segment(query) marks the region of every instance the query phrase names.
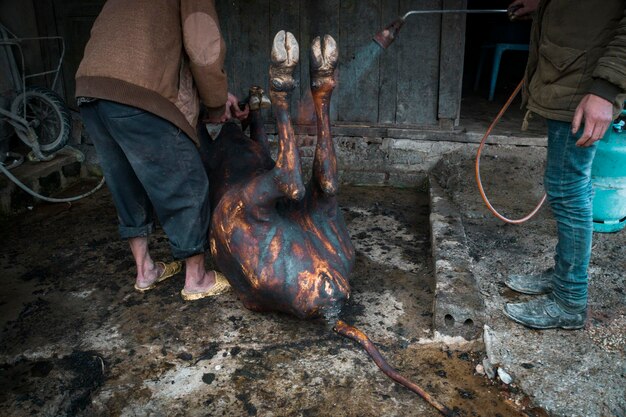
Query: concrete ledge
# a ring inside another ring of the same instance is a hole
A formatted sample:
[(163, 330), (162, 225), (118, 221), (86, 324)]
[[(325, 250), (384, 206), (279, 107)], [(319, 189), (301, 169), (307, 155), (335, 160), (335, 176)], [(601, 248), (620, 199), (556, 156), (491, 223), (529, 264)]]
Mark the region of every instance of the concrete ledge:
[(460, 210), (454, 206), (441, 187), (434, 176), (430, 176), (430, 197), (431, 211), (430, 218), (432, 249), (436, 284), (433, 311), (433, 327), (436, 332), (448, 336), (460, 336), (468, 340), (473, 340), (481, 337), (485, 319), (485, 306), (472, 270), (470, 256), (467, 248), (465, 232), (460, 215)]
[[(442, 141), (462, 143), (480, 143), (484, 133), (488, 127), (481, 127), (476, 131), (467, 128), (459, 127), (451, 129), (443, 129), (436, 126), (414, 126), (410, 125), (399, 127), (395, 125), (379, 125), (353, 124), (334, 122), (331, 127), (332, 135), (336, 137), (344, 136), (348, 137), (381, 138), (388, 138), (404, 140), (431, 141)], [(547, 146), (547, 139), (545, 135), (523, 132), (508, 132), (504, 134), (493, 133), (487, 142), (515, 146)], [(317, 132), (315, 125), (294, 124), (294, 133), (298, 136), (315, 136)], [(266, 123), (265, 128), (268, 135), (277, 135), (276, 125), (272, 123)]]

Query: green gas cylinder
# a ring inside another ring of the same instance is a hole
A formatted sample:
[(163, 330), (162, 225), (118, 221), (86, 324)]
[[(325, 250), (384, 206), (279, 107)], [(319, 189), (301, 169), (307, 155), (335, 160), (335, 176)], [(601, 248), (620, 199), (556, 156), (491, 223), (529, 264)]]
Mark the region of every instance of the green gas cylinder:
[(594, 231), (607, 233), (619, 231), (626, 226), (626, 108), (620, 117), (609, 129), (602, 140), (598, 141), (595, 158), (593, 162), (591, 176), (594, 193), (593, 204), (593, 223)]

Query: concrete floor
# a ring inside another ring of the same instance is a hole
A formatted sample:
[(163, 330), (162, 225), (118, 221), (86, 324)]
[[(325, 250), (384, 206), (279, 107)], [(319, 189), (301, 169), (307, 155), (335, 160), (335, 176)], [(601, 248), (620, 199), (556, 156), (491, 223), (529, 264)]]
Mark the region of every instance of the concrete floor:
[[(182, 274), (143, 295), (132, 290), (134, 266), (126, 244), (117, 239), (115, 212), (106, 189), (73, 205), (42, 205), (17, 217), (0, 220), (0, 267), (3, 290), (0, 294), (0, 415), (159, 416), (321, 416), (437, 416), (437, 412), (414, 394), (385, 377), (357, 345), (332, 333), (331, 326), (321, 322), (302, 322), (281, 314), (255, 314), (245, 310), (232, 294), (191, 303), (181, 301)], [(484, 344), (442, 338), (432, 331), (432, 313), (435, 279), (432, 265), (428, 219), (429, 211), (427, 189), (406, 189), (343, 187), (340, 199), (357, 252), (357, 264), (352, 279), (352, 298), (342, 317), (366, 332), (393, 366), (462, 416), (504, 416), (622, 417), (626, 416), (626, 335), (625, 260), (626, 233), (596, 234), (591, 268), (590, 317), (584, 331), (531, 331), (507, 320), (500, 311), (504, 302), (518, 298), (501, 284), (506, 273), (535, 271), (549, 266), (555, 241), (554, 223), (546, 207), (524, 226), (507, 226), (489, 214), (477, 193), (473, 177), (474, 145), (466, 144), (444, 155), (430, 177), (439, 182), (462, 224), (459, 239), (485, 306)], [(513, 217), (527, 213), (541, 197), (541, 174), (546, 148), (530, 146), (488, 146), (482, 161), (484, 185), (495, 206)], [(533, 121), (529, 132), (519, 132), (522, 115), (516, 103), (493, 134), (497, 142), (542, 145), (544, 129), (540, 121)], [(479, 137), (500, 106), (471, 96), (461, 115), (462, 128)], [(476, 366), (484, 364), (507, 371), (514, 379), (510, 386), (478, 374)], [(155, 258), (169, 260), (168, 242), (160, 230), (152, 238)]]
[[(134, 265), (125, 242), (117, 240), (115, 212), (106, 189), (93, 196), (71, 205), (43, 205), (1, 224), (0, 261), (3, 290), (0, 295), (0, 415), (83, 416), (431, 416), (440, 415), (416, 395), (385, 377), (357, 345), (334, 334), (325, 322), (301, 322), (284, 314), (255, 314), (244, 309), (232, 293), (187, 304), (181, 300), (182, 274), (143, 295), (133, 290)], [(541, 416), (515, 384), (508, 386), (476, 374), (475, 368), (485, 355), (478, 345), (455, 345), (432, 339), (433, 278), (428, 235), (428, 197), (425, 190), (344, 187), (340, 199), (358, 254), (356, 268), (352, 277), (352, 298), (342, 317), (366, 332), (393, 366), (462, 416)], [(152, 238), (155, 259), (170, 259), (165, 235), (159, 230)]]
[[(472, 132), (485, 132), (508, 98), (508, 95), (500, 95), (492, 101), (488, 101), (488, 99), (481, 94), (473, 93), (468, 93), (462, 98), (461, 107), (460, 126)], [(524, 113), (520, 108), (521, 102), (521, 94), (518, 94), (493, 131), (493, 135), (522, 136), (545, 136), (545, 124), (540, 118), (533, 119), (533, 123), (529, 123), (528, 130), (524, 132), (521, 130)]]
[[(477, 281), (486, 309), (484, 340), (486, 348), (485, 364), (505, 370), (534, 401), (552, 415), (567, 417), (625, 417), (626, 411), (626, 299), (623, 292), (626, 285), (626, 261), (624, 257), (626, 244), (626, 231), (611, 234), (595, 233), (590, 266), (588, 318), (585, 328), (577, 331), (552, 330), (542, 331), (530, 330), (507, 319), (501, 311), (505, 302), (519, 302), (530, 298), (515, 293), (504, 286), (503, 281), (508, 274), (540, 272), (552, 266), (556, 239), (555, 223), (548, 207), (543, 207), (533, 219), (521, 225), (505, 224), (488, 212), (477, 191), (473, 175), (474, 162), (473, 155), (463, 152), (454, 152), (447, 155), (431, 173), (431, 181), (437, 181), (446, 192), (440, 198), (448, 199), (456, 208), (463, 225), (458, 241), (463, 242), (471, 260), (471, 269)], [(546, 148), (529, 147), (491, 146), (486, 148), (481, 164), (481, 174), (486, 192), (495, 208), (509, 218), (518, 219), (530, 212), (540, 200), (543, 193), (542, 180)]]

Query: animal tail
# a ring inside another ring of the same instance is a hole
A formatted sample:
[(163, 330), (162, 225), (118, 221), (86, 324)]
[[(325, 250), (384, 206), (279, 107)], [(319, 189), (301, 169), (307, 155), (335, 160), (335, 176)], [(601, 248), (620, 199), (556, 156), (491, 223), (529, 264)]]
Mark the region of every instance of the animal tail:
[(440, 403), (416, 384), (398, 373), (395, 369), (391, 367), (380, 353), (376, 347), (365, 334), (356, 328), (347, 324), (339, 319), (335, 324), (333, 330), (337, 333), (354, 341), (361, 345), (380, 369), (390, 378), (414, 392), (439, 411), (445, 416), (452, 417), (457, 416), (457, 413)]

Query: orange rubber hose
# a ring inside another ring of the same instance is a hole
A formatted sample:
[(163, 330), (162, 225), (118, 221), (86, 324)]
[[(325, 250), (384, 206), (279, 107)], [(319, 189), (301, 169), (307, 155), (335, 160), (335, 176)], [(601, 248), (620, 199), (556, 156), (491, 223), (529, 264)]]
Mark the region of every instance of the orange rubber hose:
[(520, 224), (532, 218), (539, 210), (547, 198), (545, 192), (541, 200), (535, 208), (525, 217), (518, 219), (510, 219), (502, 215), (493, 207), (485, 193), (482, 183), (480, 173), (480, 157), (486, 141), (494, 128), (508, 108), (521, 89), (524, 81), (522, 80), (518, 85), (498, 114), (494, 119), (484, 135), (481, 141), (477, 151), (475, 163), (475, 176), (479, 191), (482, 198), (488, 209), (499, 219), (507, 223), (514, 224)]

